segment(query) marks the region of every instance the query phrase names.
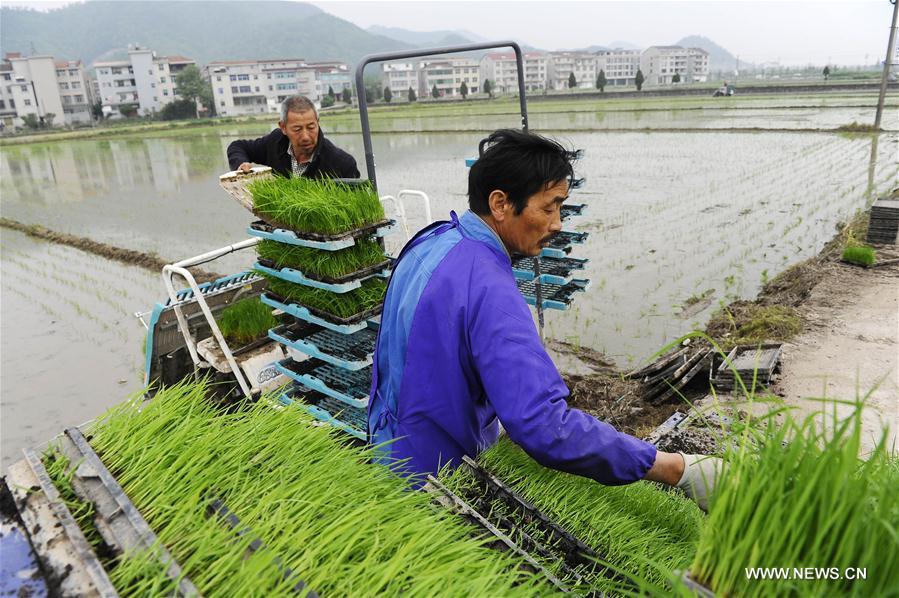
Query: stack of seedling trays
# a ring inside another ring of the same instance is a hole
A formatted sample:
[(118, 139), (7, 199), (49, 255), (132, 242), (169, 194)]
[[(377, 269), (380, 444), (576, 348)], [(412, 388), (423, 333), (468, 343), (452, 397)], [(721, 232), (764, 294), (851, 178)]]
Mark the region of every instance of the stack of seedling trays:
[(394, 224), (386, 219), (378, 197), (367, 181), (320, 181), (296, 178), (267, 181), (250, 185), (254, 200), (254, 213), (261, 218), (249, 227), (249, 234), (263, 239), (257, 247), (259, 258), (253, 268), (269, 281), (261, 302), (286, 314), (286, 321), (268, 332), (268, 336), (285, 347), (289, 356), (276, 365), (277, 370), (292, 380), (293, 384), (279, 401), (285, 405), (300, 400), (317, 419), (333, 424), (361, 440), (366, 438), (367, 409), (378, 316), (381, 312), (390, 263), (379, 240)]
[[(541, 252), (538, 258), (530, 257), (518, 257), (513, 259), (512, 266), (519, 290), (530, 305), (537, 306), (539, 300), (541, 309), (567, 310), (574, 298), (576, 292), (587, 290), (590, 280), (575, 278), (575, 273), (583, 269), (589, 260), (567, 257), (574, 245), (584, 243), (589, 233), (560, 231)], [(586, 209), (586, 204), (564, 204), (562, 208), (562, 221), (564, 222), (573, 217), (582, 215)], [(583, 179), (579, 179), (572, 184), (572, 189), (582, 186)]]
[(899, 200), (882, 198), (875, 201), (872, 206), (866, 239), (868, 243), (889, 244), (895, 244), (897, 240), (897, 232), (899, 232)]
[(746, 345), (734, 347), (724, 359), (717, 368), (713, 367), (711, 381), (715, 388), (724, 391), (730, 391), (738, 388), (738, 377), (747, 389), (760, 386), (768, 387), (780, 361), (781, 343), (766, 343), (755, 346)]

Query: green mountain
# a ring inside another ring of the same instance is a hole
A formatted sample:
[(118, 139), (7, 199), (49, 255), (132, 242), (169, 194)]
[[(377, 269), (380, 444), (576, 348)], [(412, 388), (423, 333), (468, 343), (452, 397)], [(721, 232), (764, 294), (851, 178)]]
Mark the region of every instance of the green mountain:
[(184, 55), (202, 64), (217, 60), (275, 58), (303, 58), (310, 61), (337, 60), (353, 63), (368, 53), (406, 49), (411, 45), (386, 37), (370, 33), (346, 21), (333, 16), (310, 4), (288, 1), (267, 0), (250, 2), (184, 1), (120, 1), (96, 0), (66, 6), (45, 12), (7, 7), (0, 8), (0, 51), (28, 54), (50, 54), (61, 59), (81, 59), (88, 65), (97, 60), (124, 56), (130, 43), (156, 50), (159, 55)]

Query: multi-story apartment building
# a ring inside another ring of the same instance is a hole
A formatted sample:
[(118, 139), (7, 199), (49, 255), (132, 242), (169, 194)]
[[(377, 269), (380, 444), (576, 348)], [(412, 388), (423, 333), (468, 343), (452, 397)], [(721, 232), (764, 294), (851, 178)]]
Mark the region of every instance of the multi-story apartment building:
[(11, 63), (7, 60), (3, 60), (0, 64), (0, 129), (12, 128), (16, 125), (17, 113), (15, 99), (13, 94), (14, 74)]
[(709, 59), (707, 51), (697, 48), (685, 48), (678, 46), (652, 46), (643, 51), (640, 60), (640, 66), (648, 85), (667, 85), (673, 83), (673, 78), (678, 74), (680, 82), (685, 83), (704, 82), (708, 80), (709, 70)]
[[(55, 61), (52, 56), (39, 56), (23, 57), (17, 54), (6, 55), (11, 66), (9, 96), (15, 106), (17, 119), (22, 119), (29, 115), (34, 115), (41, 123), (58, 125), (64, 123), (64, 113), (56, 74)], [(15, 124), (21, 125), (23, 121), (17, 120)]]
[(398, 98), (407, 98), (409, 89), (413, 89), (418, 97), (421, 93), (419, 78), (419, 72), (420, 64), (413, 62), (395, 62), (384, 64), (382, 68), (386, 86), (390, 89), (393, 97)]
[(94, 62), (99, 93), (99, 98), (105, 115), (113, 117), (120, 116), (118, 107), (125, 104), (136, 105), (138, 113), (142, 115), (149, 115), (160, 110), (167, 104), (176, 100), (176, 76), (188, 66), (196, 64), (194, 60), (181, 56), (158, 57), (152, 50), (133, 46), (128, 53), (128, 60)]
[[(489, 79), (495, 92), (502, 93), (517, 92), (518, 88), (517, 66), (514, 53), (488, 53), (480, 61), (480, 80), (483, 82)], [(548, 58), (546, 54), (534, 52), (523, 55), (526, 91), (538, 91), (546, 89), (549, 76)]]
[(315, 102), (320, 100), (322, 86), (327, 94), (326, 80), (343, 85), (349, 85), (347, 68), (345, 77), (340, 75), (347, 67), (341, 63), (326, 63), (327, 66), (307, 64), (303, 59), (273, 59), (267, 60), (216, 61), (207, 65), (206, 72), (212, 86), (217, 115), (228, 116), (272, 112), (277, 112), (282, 101), (293, 94), (305, 95)]
[(92, 119), (92, 86), (80, 60), (75, 61), (55, 61), (57, 81), (63, 110), (65, 124), (90, 123)]
[(615, 86), (634, 85), (637, 71), (640, 67), (641, 50), (632, 50), (615, 49), (611, 50), (596, 52), (596, 74), (603, 70), (608, 86)]
[(310, 99), (319, 100), (329, 93), (329, 89), (333, 91), (335, 95), (340, 96), (345, 88), (352, 90), (352, 82), (348, 65), (340, 62), (318, 62), (314, 63), (308, 63), (307, 66), (314, 71), (315, 83), (315, 95)]
[(475, 94), (480, 92), (480, 82), (479, 65), (477, 61), (463, 58), (451, 58), (423, 63), (419, 68), (419, 96), (424, 97), (432, 95), (433, 89), (437, 88), (439, 97), (461, 97), (461, 88), (463, 81), (468, 89), (468, 94)]
[(561, 90), (569, 88), (570, 74), (575, 74), (576, 88), (590, 88), (594, 87), (597, 74), (597, 58), (595, 54), (580, 52), (551, 52), (548, 59), (550, 89)]

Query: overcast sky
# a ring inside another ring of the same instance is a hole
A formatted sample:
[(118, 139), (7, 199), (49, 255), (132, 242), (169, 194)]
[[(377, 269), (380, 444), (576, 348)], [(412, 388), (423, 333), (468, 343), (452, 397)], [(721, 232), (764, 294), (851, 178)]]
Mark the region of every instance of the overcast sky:
[[(690, 34), (704, 35), (747, 62), (779, 61), (784, 64), (851, 64), (872, 63), (885, 55), (893, 6), (886, 0), (818, 0), (814, 2), (758, 1), (605, 1), (574, 2), (570, 1), (358, 1), (326, 0), (312, 2), (322, 9), (363, 28), (379, 25), (422, 31), (448, 29), (469, 31), (491, 40), (508, 39), (549, 50), (611, 44), (616, 41), (625, 41), (641, 47), (670, 44)], [(63, 5), (68, 2), (29, 2), (2, 0), (4, 6), (27, 6), (43, 9)]]

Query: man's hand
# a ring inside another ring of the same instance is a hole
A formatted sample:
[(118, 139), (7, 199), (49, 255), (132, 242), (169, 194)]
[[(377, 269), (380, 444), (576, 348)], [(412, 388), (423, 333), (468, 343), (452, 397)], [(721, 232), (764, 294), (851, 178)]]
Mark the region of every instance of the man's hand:
[(684, 491), (687, 496), (696, 502), (701, 509), (707, 512), (709, 499), (713, 493), (718, 479), (724, 468), (724, 463), (720, 458), (703, 455), (690, 455), (679, 453), (684, 461), (684, 472), (676, 486)]
[(252, 169), (251, 163), (247, 162), (245, 162), (241, 164), (240, 165), (237, 169), (238, 172), (249, 173)]

